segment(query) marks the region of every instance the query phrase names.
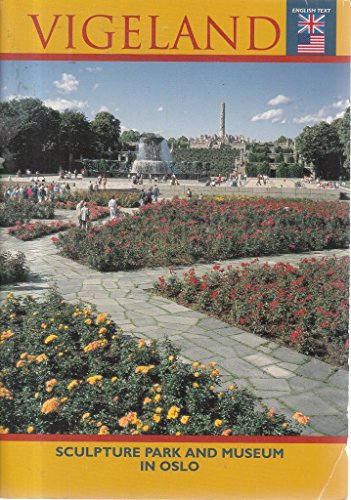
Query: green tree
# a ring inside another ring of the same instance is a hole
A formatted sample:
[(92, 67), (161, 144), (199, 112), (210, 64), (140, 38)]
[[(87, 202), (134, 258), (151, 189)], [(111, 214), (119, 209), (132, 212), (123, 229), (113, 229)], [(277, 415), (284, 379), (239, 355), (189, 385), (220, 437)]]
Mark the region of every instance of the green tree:
[(73, 160), (78, 158), (82, 155), (86, 156), (90, 154), (92, 149), (93, 136), (89, 122), (84, 114), (80, 112), (68, 110), (65, 110), (61, 115), (61, 121), (59, 138), (61, 158), (65, 165), (68, 163), (71, 169)]
[(120, 121), (112, 114), (108, 112), (103, 111), (96, 114), (94, 119), (91, 123), (91, 128), (95, 137), (95, 139), (98, 155), (102, 157), (109, 155), (109, 151), (113, 152), (118, 150), (119, 141), (120, 133)]
[(311, 127), (305, 127), (296, 140), (296, 147), (303, 159), (308, 165), (313, 164), (317, 176), (327, 179), (337, 179), (340, 174), (343, 162), (343, 148), (339, 138), (338, 129), (335, 124), (328, 124), (325, 121)]
[(343, 116), (340, 120), (338, 128), (338, 132), (339, 138), (343, 148), (343, 168), (349, 175), (350, 171), (350, 107), (348, 107)]
[(139, 142), (141, 134), (138, 131), (134, 130), (126, 130), (121, 134), (120, 138), (120, 142), (123, 144), (135, 143)]
[(17, 128), (17, 132), (8, 145), (8, 149), (13, 156), (16, 162), (16, 169), (24, 169), (28, 168), (45, 172), (57, 171), (57, 156), (59, 147), (58, 140), (61, 119), (59, 112), (45, 106), (39, 99), (29, 98), (18, 100), (13, 100), (9, 102), (11, 113), (19, 117), (20, 123)]

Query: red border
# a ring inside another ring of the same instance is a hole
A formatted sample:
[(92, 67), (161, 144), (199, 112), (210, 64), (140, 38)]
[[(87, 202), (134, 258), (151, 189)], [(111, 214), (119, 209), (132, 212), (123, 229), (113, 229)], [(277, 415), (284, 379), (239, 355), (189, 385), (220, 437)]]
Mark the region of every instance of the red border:
[(0, 53), (0, 60), (14, 60), (57, 61), (102, 61), (110, 62), (114, 61), (127, 62), (229, 62), (250, 62), (257, 63), (261, 62), (296, 63), (351, 63), (351, 56), (291, 56), (287, 55), (273, 56), (258, 55), (254, 56), (226, 55), (215, 55), (211, 56), (193, 55), (129, 54), (82, 54), (62, 53), (58, 54), (40, 53)]
[(10, 441), (63, 442), (160, 442), (187, 442), (194, 443), (198, 442), (205, 443), (263, 443), (299, 443), (322, 444), (347, 444), (347, 436), (301, 436), (303, 437), (292, 436), (193, 436), (146, 435), (139, 436), (121, 435), (84, 435), (76, 434), (72, 435), (46, 434), (4, 434), (0, 436), (0, 441)]

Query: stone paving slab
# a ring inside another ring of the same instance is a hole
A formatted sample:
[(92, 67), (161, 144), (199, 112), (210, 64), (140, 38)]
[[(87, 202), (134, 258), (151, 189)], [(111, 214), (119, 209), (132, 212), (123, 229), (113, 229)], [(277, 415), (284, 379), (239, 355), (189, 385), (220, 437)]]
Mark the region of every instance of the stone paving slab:
[[(58, 255), (50, 236), (29, 242), (22, 242), (8, 235), (6, 231), (0, 231), (3, 250), (24, 251), (31, 271), (28, 282), (4, 287), (1, 297), (11, 290), (23, 295), (42, 296), (54, 284), (69, 302), (89, 302), (110, 313), (112, 318), (130, 335), (148, 340), (169, 338), (182, 348), (182, 357), (188, 361), (217, 361), (222, 373), (223, 386), (233, 383), (246, 388), (261, 398), (263, 402), (289, 416), (296, 411), (301, 411), (311, 417), (311, 424), (305, 431), (305, 435), (346, 435), (347, 429), (348, 373), (344, 370), (300, 354), (294, 351), (213, 318), (179, 305), (165, 298), (154, 295), (150, 289), (159, 276), (167, 274), (168, 268), (146, 269), (131, 271), (101, 273)], [(328, 251), (259, 258), (259, 263), (284, 261), (296, 264), (304, 257), (344, 256), (349, 254), (347, 250)], [(219, 263), (223, 265), (239, 265), (253, 259), (239, 259)], [(211, 269), (212, 263), (192, 267), (203, 274)], [(179, 266), (175, 269), (180, 273), (187, 268)]]

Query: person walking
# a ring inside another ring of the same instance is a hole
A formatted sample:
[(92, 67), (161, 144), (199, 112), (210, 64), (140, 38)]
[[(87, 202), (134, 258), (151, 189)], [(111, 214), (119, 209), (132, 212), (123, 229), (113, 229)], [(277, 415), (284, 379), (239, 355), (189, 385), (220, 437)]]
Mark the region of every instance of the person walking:
[(158, 202), (158, 198), (160, 194), (160, 192), (159, 188), (157, 184), (155, 184), (153, 190), (153, 194), (154, 202), (156, 203)]
[(76, 214), (78, 221), (79, 228), (82, 228), (82, 224), (81, 215), (82, 208), (84, 204), (84, 201), (82, 200), (77, 204), (76, 209)]
[(189, 200), (191, 200), (192, 196), (192, 192), (190, 188), (188, 188), (187, 191), (186, 195)]
[(108, 204), (108, 206), (110, 210), (110, 220), (112, 220), (116, 217), (117, 213), (117, 202), (114, 195), (113, 195), (109, 201)]
[(81, 223), (81, 227), (83, 230), (84, 228), (87, 232), (90, 226), (90, 213), (88, 205), (86, 202), (84, 202), (80, 213)]
[(107, 177), (105, 174), (102, 178), (102, 189), (105, 190), (106, 190), (107, 181)]

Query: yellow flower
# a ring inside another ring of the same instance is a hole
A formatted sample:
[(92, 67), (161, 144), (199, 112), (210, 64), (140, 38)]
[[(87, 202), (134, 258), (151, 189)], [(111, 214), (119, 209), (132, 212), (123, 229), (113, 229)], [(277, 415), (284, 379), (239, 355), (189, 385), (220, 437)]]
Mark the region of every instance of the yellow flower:
[(178, 430), (175, 434), (176, 436), (180, 436), (181, 434), (180, 430), (179, 432)]
[(161, 399), (161, 395), (160, 394), (156, 394), (154, 398), (155, 403), (156, 402), (159, 402)]
[(57, 339), (59, 337), (56, 335), (52, 334), (47, 337), (46, 338), (44, 341), (45, 344), (48, 344)]
[(153, 400), (151, 398), (147, 397), (146, 397), (143, 402), (144, 405), (148, 404)]
[(103, 425), (102, 422), (97, 422), (96, 425), (97, 427), (101, 427)]
[(61, 398), (60, 402), (63, 403), (67, 401), (69, 399), (66, 397), (62, 397), (64, 398)]
[(24, 360), (20, 360), (16, 363), (16, 367), (19, 368), (23, 367), (25, 365), (25, 361)]
[(148, 372), (154, 368), (155, 368), (155, 365), (148, 365), (146, 366), (139, 366), (135, 368), (135, 373), (140, 373), (144, 375), (148, 374)]
[(47, 360), (49, 358), (45, 355), (47, 354), (41, 354), (37, 356), (36, 359), (37, 363), (40, 363)]
[(157, 423), (159, 423), (161, 419), (160, 415), (156, 414), (155, 413), (152, 417), (153, 420)]
[(31, 434), (32, 433), (33, 433), (35, 429), (34, 428), (33, 426), (28, 426), (27, 429), (27, 433)]
[(206, 365), (205, 364), (201, 364), (200, 367), (203, 371), (204, 370), (206, 369)]
[(99, 430), (98, 435), (106, 435), (110, 434), (109, 429), (106, 425), (102, 425)]
[(145, 432), (147, 432), (149, 429), (149, 425), (143, 425), (142, 427), (142, 431)]
[(138, 348), (140, 349), (144, 347), (146, 343), (144, 339), (140, 339), (138, 342)]
[(195, 382), (191, 385), (193, 385), (193, 388), (199, 388), (199, 384), (196, 382)]
[(3, 398), (9, 400), (13, 399), (12, 396), (12, 392), (8, 389), (6, 387), (2, 387), (2, 385), (0, 382), (0, 398)]
[(15, 315), (17, 314), (14, 313), (10, 314), (9, 318), (10, 316), (10, 319), (13, 319), (17, 316)]
[(37, 399), (40, 395), (39, 391), (38, 393), (37, 391), (34, 396), (35, 399)]
[(210, 368), (214, 368), (215, 367), (217, 363), (215, 362), (209, 362), (208, 364)]
[(97, 382), (102, 380), (104, 378), (100, 375), (95, 375), (87, 378), (87, 382), (91, 385), (95, 385)]
[(216, 386), (212, 385), (208, 387), (210, 388), (209, 389), (212, 391), (216, 388), (214, 387)]
[(29, 353), (25, 352), (20, 355), (20, 359), (24, 359), (29, 355), (27, 354)]
[(215, 427), (220, 427), (222, 424), (223, 423), (221, 419), (216, 419), (214, 422)]
[(48, 414), (57, 411), (58, 408), (60, 404), (60, 402), (58, 398), (52, 398), (44, 402), (41, 408), (41, 412), (45, 414)]
[(64, 327), (64, 330), (68, 330), (69, 328), (69, 326), (68, 325), (64, 325), (63, 329)]
[(199, 372), (195, 372), (194, 375), (194, 377), (198, 378), (200, 375), (200, 373)]
[(85, 420), (90, 417), (91, 414), (88, 412), (87, 412), (83, 414), (82, 419)]
[(219, 376), (220, 374), (219, 370), (215, 369), (213, 371), (212, 369), (211, 375), (212, 377)]
[(280, 426), (283, 428), (287, 428), (288, 427), (288, 423), (286, 422), (285, 422)]
[(119, 379), (115, 376), (114, 375), (111, 379), (111, 383), (112, 381), (113, 383)]
[(65, 354), (63, 352), (59, 352), (58, 355), (60, 357), (61, 357)]
[(186, 415), (183, 415), (180, 420), (181, 424), (186, 425), (189, 421), (190, 420), (190, 416)]
[(308, 424), (310, 419), (309, 417), (304, 415), (304, 414), (300, 412), (296, 412), (292, 417), (294, 419), (298, 422), (303, 425), (307, 425)]
[(194, 369), (199, 368), (197, 367), (201, 364), (199, 362), (195, 362), (192, 364), (192, 368)]
[(174, 405), (168, 411), (167, 415), (167, 419), (169, 419), (169, 420), (178, 418), (180, 410), (180, 408)]
[(9, 432), (9, 428), (5, 428), (4, 426), (0, 426), (0, 434), (8, 434)]
[(172, 355), (171, 354), (168, 358), (169, 361), (172, 362), (174, 361), (174, 356)]
[(85, 320), (85, 324), (90, 325), (92, 324), (92, 319), (89, 318)]
[(9, 292), (6, 296), (7, 299), (12, 299), (14, 296), (15, 295), (11, 292)]
[(128, 426), (131, 422), (131, 424), (135, 424), (138, 422), (137, 413), (135, 412), (128, 412), (130, 413), (123, 417), (121, 417), (118, 421), (119, 425), (124, 428)]
[(108, 330), (104, 327), (103, 327), (99, 329), (98, 333), (101, 335), (106, 333), (107, 331)]
[(42, 329), (46, 329), (47, 328), (47, 324), (43, 323), (42, 322), (41, 327)]
[(234, 391), (235, 390), (235, 386), (232, 384), (231, 385), (230, 384), (228, 388), (230, 391)]
[(71, 381), (67, 386), (67, 390), (71, 391), (73, 389), (79, 385), (78, 381), (75, 379)]

